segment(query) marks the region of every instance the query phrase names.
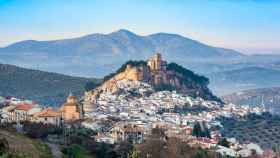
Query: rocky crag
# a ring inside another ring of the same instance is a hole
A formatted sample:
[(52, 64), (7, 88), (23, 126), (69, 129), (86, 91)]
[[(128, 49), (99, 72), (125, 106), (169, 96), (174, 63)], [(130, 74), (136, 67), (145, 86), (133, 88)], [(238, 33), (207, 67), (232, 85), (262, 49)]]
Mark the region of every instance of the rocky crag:
[(120, 81), (139, 81), (147, 83), (153, 86), (155, 90), (159, 91), (164, 90), (175, 90), (181, 93), (186, 94), (193, 97), (200, 97), (207, 100), (211, 100), (220, 101), (220, 99), (213, 95), (208, 88), (209, 81), (206, 77), (195, 74), (191, 71), (186, 69), (181, 66), (174, 63), (168, 63), (162, 59), (161, 54), (157, 53), (151, 58), (147, 61), (129, 61), (126, 63), (118, 70), (114, 73), (104, 77), (103, 83), (95, 89), (85, 92), (84, 101), (84, 110), (86, 113), (93, 110), (97, 99), (101, 93), (105, 92), (118, 93), (119, 89), (117, 82)]

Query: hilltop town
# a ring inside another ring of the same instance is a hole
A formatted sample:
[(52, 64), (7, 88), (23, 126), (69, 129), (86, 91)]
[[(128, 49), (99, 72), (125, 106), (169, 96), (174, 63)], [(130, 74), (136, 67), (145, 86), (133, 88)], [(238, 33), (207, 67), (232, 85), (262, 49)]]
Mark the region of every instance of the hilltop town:
[[(147, 61), (131, 61), (125, 64), (115, 73), (104, 78), (103, 82), (97, 87), (86, 92), (82, 101), (70, 94), (63, 105), (59, 108), (45, 107), (39, 105), (31, 101), (26, 101), (13, 98), (0, 98), (1, 110), (1, 123), (17, 123), (16, 127), (20, 128), (21, 122), (31, 122), (45, 124), (50, 124), (57, 127), (70, 129), (77, 125), (81, 128), (89, 129), (96, 132), (92, 137), (95, 141), (110, 144), (115, 144), (124, 141), (128, 141), (134, 144), (142, 144), (149, 136), (154, 128), (159, 128), (163, 130), (166, 137), (173, 138), (177, 138), (191, 146), (198, 146), (207, 150), (215, 148), (215, 152), (233, 157), (238, 156), (247, 157), (253, 154), (252, 150), (256, 151), (258, 155), (264, 154), (264, 150), (259, 145), (254, 142), (246, 141), (239, 142), (237, 138), (231, 137), (224, 137), (222, 129), (224, 128), (223, 120), (232, 119), (244, 118), (250, 115), (262, 115), (267, 111), (262, 107), (257, 107), (239, 106), (232, 104), (225, 104), (212, 94), (207, 87), (208, 82), (207, 78), (200, 76), (173, 63), (169, 64), (162, 59), (161, 55), (158, 53)], [(228, 142), (229, 146), (223, 146), (220, 142), (225, 139)], [(173, 67), (180, 68), (179, 71)], [(200, 132), (196, 131), (200, 128)]]
[(130, 61), (124, 64), (117, 72), (104, 77), (103, 83), (98, 87), (91, 91), (85, 92), (85, 103), (84, 107), (86, 113), (91, 110), (97, 99), (100, 93), (105, 92), (116, 93), (119, 91), (118, 82), (121, 81), (130, 81), (143, 82), (149, 84), (154, 87), (154, 89), (158, 91), (169, 90), (175, 90), (183, 94), (195, 97), (200, 97), (208, 100), (221, 101), (216, 97), (215, 97), (207, 87), (208, 83), (208, 79), (202, 76), (195, 74), (191, 71), (184, 68), (174, 63), (169, 64), (163, 60), (160, 53), (156, 53), (154, 56), (147, 61)]

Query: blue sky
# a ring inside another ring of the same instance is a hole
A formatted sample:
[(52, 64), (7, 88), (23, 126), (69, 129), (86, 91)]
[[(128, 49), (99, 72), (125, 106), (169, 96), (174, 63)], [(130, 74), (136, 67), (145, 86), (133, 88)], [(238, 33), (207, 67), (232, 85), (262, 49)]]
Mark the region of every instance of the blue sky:
[(246, 53), (280, 53), (280, 0), (0, 0), (0, 46), (5, 46), (14, 42), (30, 39), (39, 40), (48, 40), (77, 37), (92, 33), (108, 33), (123, 28), (134, 32), (143, 35), (159, 32), (177, 33), (187, 37), (201, 41), (210, 45), (222, 47), (233, 48)]

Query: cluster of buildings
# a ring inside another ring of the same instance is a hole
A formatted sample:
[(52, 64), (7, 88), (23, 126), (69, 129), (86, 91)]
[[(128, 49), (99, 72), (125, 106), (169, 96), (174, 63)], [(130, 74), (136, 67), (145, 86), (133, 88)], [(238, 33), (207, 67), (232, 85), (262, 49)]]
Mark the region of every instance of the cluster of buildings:
[[(238, 106), (233, 104), (228, 104), (224, 105), (214, 101), (205, 100), (199, 97), (195, 98), (189, 96), (175, 91), (155, 91), (152, 85), (155, 84), (166, 83), (181, 87), (177, 78), (174, 78), (173, 72), (167, 72), (167, 63), (161, 59), (161, 55), (157, 54), (147, 62), (148, 67), (141, 67), (139, 68), (128, 65), (125, 71), (117, 75), (99, 87), (94, 91), (86, 92), (83, 107), (79, 104), (77, 98), (70, 94), (65, 103), (59, 109), (49, 108), (44, 108), (33, 102), (27, 101), (22, 101), (15, 98), (0, 98), (1, 118), (1, 122), (18, 122), (25, 121), (38, 122), (60, 126), (63, 122), (74, 122), (79, 120), (84, 127), (92, 129), (99, 133), (94, 137), (97, 141), (109, 143), (115, 143), (121, 141), (129, 141), (133, 143), (140, 143), (144, 141), (146, 136), (150, 135), (153, 128), (159, 128), (163, 129), (168, 137), (176, 137), (192, 146), (199, 146), (203, 148), (208, 148), (217, 147), (217, 152), (227, 155), (234, 156), (240, 155), (243, 156), (249, 153), (253, 148), (259, 155), (264, 153), (256, 144), (239, 144), (236, 140), (230, 141), (231, 145), (229, 149), (218, 145), (221, 135), (219, 129), (223, 127), (219, 119), (222, 117), (242, 117), (252, 113), (260, 114), (265, 112), (265, 108), (257, 107)], [(191, 136), (195, 123), (203, 123), (210, 131), (211, 138)]]
[[(140, 143), (144, 141), (151, 132), (152, 128), (159, 128), (163, 129), (168, 137), (176, 137), (192, 146), (199, 146), (208, 149), (215, 147), (217, 152), (227, 155), (235, 156), (239, 155), (243, 156), (250, 155), (253, 148), (259, 154), (263, 154), (263, 150), (256, 144), (240, 144), (234, 139), (228, 139), (231, 144), (230, 148), (228, 148), (218, 145), (221, 135), (220, 131), (216, 127), (222, 128), (222, 125), (217, 118), (224, 117), (242, 117), (250, 113), (261, 114), (265, 110), (259, 107), (239, 106), (232, 104), (222, 105), (214, 101), (209, 101), (184, 95), (175, 91), (155, 91), (152, 86), (144, 82), (137, 81), (121, 80), (116, 83), (120, 91), (116, 94), (108, 92), (100, 93), (99, 97), (96, 101), (95, 108), (92, 112), (84, 115), (82, 107), (78, 102), (76, 96), (70, 95), (61, 107), (56, 109), (49, 107), (43, 107), (31, 101), (0, 97), (1, 117), (1, 122), (19, 122), (24, 121), (39, 122), (47, 124), (52, 124), (58, 126), (65, 122), (73, 122), (80, 120), (83, 126), (94, 130), (99, 133), (94, 137), (98, 141), (112, 144), (121, 141), (129, 141), (133, 143)], [(210, 131), (211, 138), (192, 136), (192, 131), (195, 123), (203, 122)], [(205, 110), (192, 110), (197, 108), (201, 108)]]
[[(248, 144), (240, 144), (236, 141), (232, 143), (232, 148), (226, 148), (218, 145), (221, 135), (219, 128), (223, 128), (219, 118), (224, 117), (242, 117), (251, 113), (261, 114), (266, 111), (260, 107), (239, 106), (232, 104), (223, 105), (217, 102), (204, 100), (201, 98), (195, 98), (172, 91), (160, 91), (156, 92), (150, 85), (144, 82), (125, 80), (121, 80), (116, 83), (119, 89), (119, 92), (114, 94), (107, 91), (100, 94), (95, 104), (95, 108), (92, 112), (85, 115), (85, 121), (82, 122), (84, 126), (98, 131), (98, 135), (96, 136), (96, 140), (101, 142), (114, 143), (125, 140), (135, 143), (140, 143), (145, 140), (146, 136), (150, 135), (151, 129), (158, 127), (165, 130), (165, 134), (170, 137), (177, 137), (185, 141), (190, 145), (206, 148), (218, 147), (216, 151), (230, 155), (245, 155), (244, 151), (247, 155), (250, 149), (246, 150)], [(211, 138), (197, 137), (192, 136), (192, 131), (195, 123), (202, 122), (210, 129)], [(194, 110), (197, 108), (203, 109), (205, 110)]]
[(52, 107), (44, 107), (34, 102), (27, 100), (21, 100), (13, 97), (5, 98), (1, 97), (0, 100), (1, 109), (0, 110), (1, 118), (1, 122), (16, 123), (27, 121), (48, 124), (52, 124), (56, 126), (59, 126), (63, 124), (61, 123), (67, 122), (71, 122), (82, 119), (82, 110), (81, 106), (78, 102), (76, 97), (70, 94), (66, 101), (60, 108), (56, 109)]

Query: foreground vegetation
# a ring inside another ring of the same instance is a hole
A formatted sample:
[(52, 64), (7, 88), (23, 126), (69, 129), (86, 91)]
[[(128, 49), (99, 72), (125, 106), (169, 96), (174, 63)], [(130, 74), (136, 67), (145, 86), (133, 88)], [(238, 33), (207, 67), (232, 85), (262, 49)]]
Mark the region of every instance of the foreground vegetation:
[[(190, 147), (187, 143), (175, 138), (167, 138), (164, 134), (163, 130), (159, 129), (154, 129), (151, 134), (144, 143), (136, 145), (126, 141), (113, 144), (109, 144), (96, 142), (93, 137), (98, 133), (91, 130), (83, 128), (81, 126), (74, 124), (71, 128), (67, 128), (67, 133), (64, 128), (58, 128), (54, 126), (34, 123), (24, 123), (23, 131), (18, 134), (11, 124), (2, 125), (0, 132), (0, 157), (34, 158), (49, 158), (53, 157), (51, 150), (45, 143), (56, 143), (60, 148), (63, 158), (146, 158), (147, 154), (151, 158), (215, 158), (220, 155), (213, 152), (194, 147)], [(56, 135), (55, 140), (50, 140), (50, 137), (54, 138)]]
[[(205, 150), (198, 147), (191, 147), (186, 143), (188, 142), (184, 142), (179, 139), (175, 138), (167, 138), (164, 134), (163, 130), (157, 128), (152, 130), (152, 133), (150, 137), (142, 144), (136, 145), (135, 151), (130, 155), (133, 155), (138, 158), (144, 158), (148, 157), (155, 158), (217, 158), (222, 156), (214, 152)], [(134, 153), (136, 152), (137, 154)]]
[(49, 148), (41, 140), (29, 138), (21, 134), (11, 131), (0, 129), (0, 157), (7, 158), (51, 158), (52, 156)]

